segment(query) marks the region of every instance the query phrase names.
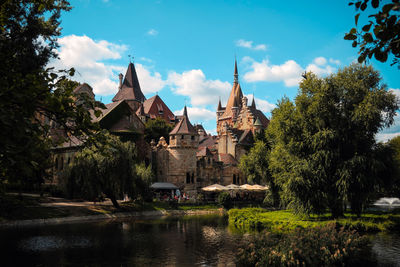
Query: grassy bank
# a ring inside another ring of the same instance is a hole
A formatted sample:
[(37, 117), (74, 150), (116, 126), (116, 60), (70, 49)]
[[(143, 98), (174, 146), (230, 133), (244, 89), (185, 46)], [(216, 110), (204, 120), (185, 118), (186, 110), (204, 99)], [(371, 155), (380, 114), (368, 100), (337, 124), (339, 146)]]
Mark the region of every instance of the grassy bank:
[(369, 212), (364, 214), (359, 218), (351, 214), (346, 213), (344, 218), (334, 220), (330, 218), (330, 214), (316, 215), (312, 215), (309, 217), (298, 216), (287, 210), (275, 211), (270, 211), (259, 208), (246, 208), (244, 209), (232, 209), (228, 212), (230, 225), (242, 230), (259, 230), (266, 229), (266, 230), (278, 233), (284, 233), (291, 232), (298, 227), (303, 228), (323, 227), (330, 223), (334, 223), (339, 226), (343, 226), (345, 229), (356, 230), (359, 232), (372, 232), (387, 231), (399, 229), (400, 225), (400, 211), (384, 212)]
[[(155, 202), (149, 203), (145, 202), (141, 203), (131, 202), (121, 203), (121, 208), (117, 209), (110, 205), (104, 205), (101, 203), (95, 203), (83, 206), (61, 206), (57, 205), (53, 206), (43, 206), (42, 203), (55, 203), (54, 199), (48, 197), (32, 196), (22, 195), (24, 196), (10, 195), (0, 195), (0, 222), (20, 220), (44, 219), (70, 217), (75, 216), (83, 216), (105, 214), (111, 214), (121, 212), (152, 211), (157, 210), (213, 210), (221, 208), (217, 205), (197, 205), (193, 203), (181, 203)], [(78, 202), (70, 202), (73, 203), (80, 203)], [(62, 201), (61, 199), (56, 201)]]

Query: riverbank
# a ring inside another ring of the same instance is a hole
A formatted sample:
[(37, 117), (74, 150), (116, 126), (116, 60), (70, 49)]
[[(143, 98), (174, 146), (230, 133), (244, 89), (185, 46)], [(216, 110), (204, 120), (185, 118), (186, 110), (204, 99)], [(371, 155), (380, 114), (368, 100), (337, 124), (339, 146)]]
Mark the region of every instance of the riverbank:
[(308, 217), (302, 217), (294, 214), (287, 210), (271, 211), (260, 208), (246, 208), (244, 209), (232, 209), (228, 211), (230, 225), (238, 229), (246, 231), (259, 230), (266, 230), (277, 233), (286, 233), (291, 232), (297, 228), (309, 228), (322, 227), (333, 223), (340, 227), (350, 230), (355, 230), (361, 233), (368, 233), (398, 230), (400, 229), (400, 210), (384, 211), (370, 211), (364, 214), (359, 218), (351, 214), (346, 213), (344, 218), (340, 218), (334, 220), (330, 218), (330, 214), (318, 215), (312, 215)]
[(77, 200), (70, 200), (61, 198), (46, 196), (41, 196), (37, 194), (8, 194), (1, 197), (0, 202), (0, 227), (5, 227), (54, 224), (93, 221), (112, 219), (129, 218), (141, 218), (167, 216), (199, 215), (222, 212), (222, 209), (217, 205), (198, 205), (194, 203), (186, 202), (182, 203), (156, 202), (148, 203), (124, 202), (120, 202), (120, 209), (116, 209), (109, 200), (98, 202), (92, 202)]

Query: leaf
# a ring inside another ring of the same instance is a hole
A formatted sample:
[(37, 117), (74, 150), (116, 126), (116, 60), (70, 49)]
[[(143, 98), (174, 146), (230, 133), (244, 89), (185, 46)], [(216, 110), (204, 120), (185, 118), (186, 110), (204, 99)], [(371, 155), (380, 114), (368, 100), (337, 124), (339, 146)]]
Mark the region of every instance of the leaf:
[(387, 4), (383, 6), (382, 11), (383, 13), (387, 13), (393, 8), (394, 4)]
[(357, 27), (359, 17), (360, 15), (360, 13), (358, 13), (357, 15), (356, 13), (355, 20), (355, 24)]
[(357, 32), (356, 29), (357, 28), (353, 28), (350, 30), (350, 34), (355, 34)]
[(352, 46), (352, 47), (356, 47), (357, 45), (357, 41), (353, 41)]
[(362, 2), (361, 9), (363, 11), (367, 8), (367, 4), (364, 2), (363, 4)]
[(362, 27), (362, 29), (364, 32), (368, 32), (370, 29), (372, 25), (373, 24), (368, 24), (370, 25), (366, 25)]
[(371, 3), (373, 8), (377, 8), (379, 5), (379, 0), (372, 0), (372, 2)]
[(354, 40), (358, 38), (354, 35), (352, 34), (346, 34), (344, 37), (345, 40)]
[(374, 31), (375, 36), (378, 36), (379, 31), (380, 33), (381, 27), (380, 25), (376, 25), (374, 28), (373, 33)]
[(361, 63), (363, 63), (365, 59), (365, 55), (360, 55), (358, 58), (358, 62)]
[(369, 43), (373, 42), (373, 38), (371, 33), (366, 33), (363, 35), (363, 39), (367, 42)]

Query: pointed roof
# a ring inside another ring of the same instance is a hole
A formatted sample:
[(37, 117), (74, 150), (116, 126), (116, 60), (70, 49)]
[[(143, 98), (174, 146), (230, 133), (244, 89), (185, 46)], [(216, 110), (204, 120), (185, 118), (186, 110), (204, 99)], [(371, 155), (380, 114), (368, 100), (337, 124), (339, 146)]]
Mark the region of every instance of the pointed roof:
[(158, 118), (156, 117), (163, 118), (166, 122), (170, 123), (175, 120), (175, 116), (165, 103), (160, 97), (159, 95), (156, 95), (144, 101), (143, 105), (144, 107), (144, 113), (148, 115), (151, 118)]
[(117, 93), (112, 100), (113, 101), (115, 102), (121, 100), (135, 100), (140, 102), (144, 102), (146, 99), (141, 90), (134, 64), (130, 63), (129, 65), (122, 84), (122, 87)]
[(234, 76), (234, 83), (238, 83), (238, 77), (237, 62), (235, 57), (235, 61)]
[(187, 109), (185, 105), (183, 115), (180, 121), (179, 122), (175, 127), (169, 134), (171, 135), (182, 134), (190, 134), (197, 135), (196, 129), (193, 126), (190, 122), (188, 117), (187, 114)]
[(144, 104), (140, 104), (140, 106), (136, 113), (138, 116), (145, 116), (146, 114), (144, 111)]
[(218, 111), (222, 110), (221, 100), (219, 97), (219, 100), (217, 110)]
[(253, 93), (253, 100), (252, 98), (251, 108), (256, 109), (255, 98)]
[(263, 126), (259, 118), (257, 117), (256, 121), (254, 122), (254, 126), (261, 126), (262, 127)]

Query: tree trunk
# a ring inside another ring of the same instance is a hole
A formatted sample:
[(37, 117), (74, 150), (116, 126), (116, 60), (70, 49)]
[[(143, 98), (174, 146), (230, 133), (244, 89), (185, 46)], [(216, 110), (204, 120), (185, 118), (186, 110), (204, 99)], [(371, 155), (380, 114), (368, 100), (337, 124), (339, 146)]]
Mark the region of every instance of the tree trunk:
[(116, 196), (108, 196), (110, 199), (113, 205), (116, 209), (120, 209), (120, 206), (115, 197)]

